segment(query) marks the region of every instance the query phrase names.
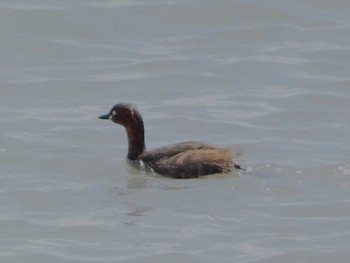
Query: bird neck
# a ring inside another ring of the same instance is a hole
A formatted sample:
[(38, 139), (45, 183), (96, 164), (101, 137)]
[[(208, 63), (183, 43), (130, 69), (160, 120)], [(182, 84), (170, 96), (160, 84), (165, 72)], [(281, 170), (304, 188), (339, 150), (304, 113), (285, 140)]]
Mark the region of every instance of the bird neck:
[(125, 127), (127, 133), (128, 143), (128, 151), (127, 158), (130, 160), (135, 160), (145, 151), (144, 132), (144, 127), (142, 118), (140, 118), (127, 127)]

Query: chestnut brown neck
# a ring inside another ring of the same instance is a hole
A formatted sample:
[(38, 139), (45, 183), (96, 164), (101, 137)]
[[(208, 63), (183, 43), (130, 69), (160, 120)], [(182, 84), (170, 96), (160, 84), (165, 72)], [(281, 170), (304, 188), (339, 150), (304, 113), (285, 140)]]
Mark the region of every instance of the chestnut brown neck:
[(141, 117), (142, 116), (137, 116), (132, 122), (127, 125), (124, 126), (126, 130), (127, 134), (128, 142), (128, 151), (127, 158), (130, 160), (137, 160), (140, 155), (141, 154), (145, 151), (144, 132), (144, 128), (143, 121)]

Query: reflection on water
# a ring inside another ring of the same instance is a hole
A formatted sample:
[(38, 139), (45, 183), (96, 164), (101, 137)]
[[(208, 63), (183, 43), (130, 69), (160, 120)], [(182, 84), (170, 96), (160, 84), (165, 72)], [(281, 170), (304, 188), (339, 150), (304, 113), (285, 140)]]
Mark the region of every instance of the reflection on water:
[[(76, 0), (68, 1), (5, 0), (0, 3), (1, 40), (0, 59), (1, 77), (0, 136), (0, 262), (7, 262), (205, 262), (348, 262), (350, 237), (349, 224), (349, 98), (349, 3), (345, 1), (296, 1), (286, 4), (276, 0), (240, 2), (234, 1), (113, 1)], [(149, 149), (181, 141), (197, 140), (222, 145), (234, 145), (243, 150), (248, 170), (244, 173), (208, 176), (201, 179), (177, 180), (142, 173), (127, 166), (125, 159), (127, 149), (125, 132), (120, 126), (101, 124), (97, 117), (118, 102), (133, 102), (141, 109), (146, 127), (146, 142)]]

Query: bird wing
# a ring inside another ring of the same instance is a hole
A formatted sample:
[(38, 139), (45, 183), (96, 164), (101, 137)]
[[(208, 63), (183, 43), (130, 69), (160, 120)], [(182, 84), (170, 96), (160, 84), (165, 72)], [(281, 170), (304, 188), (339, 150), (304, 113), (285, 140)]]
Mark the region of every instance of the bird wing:
[(140, 158), (145, 162), (155, 171), (160, 174), (177, 178), (191, 178), (214, 173), (227, 173), (231, 171), (234, 164), (232, 159), (241, 154), (233, 148), (219, 148), (213, 145), (194, 142), (186, 142), (159, 148), (149, 152), (147, 152)]

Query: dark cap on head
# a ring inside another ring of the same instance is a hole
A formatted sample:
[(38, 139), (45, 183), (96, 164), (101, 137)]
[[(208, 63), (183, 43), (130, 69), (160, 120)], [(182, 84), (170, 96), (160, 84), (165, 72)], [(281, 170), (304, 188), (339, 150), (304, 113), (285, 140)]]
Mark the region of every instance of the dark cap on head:
[(120, 112), (125, 111), (137, 111), (136, 107), (129, 103), (118, 103), (111, 109), (109, 113), (99, 116), (100, 119), (112, 119), (112, 115), (113, 116)]
[(133, 105), (129, 103), (117, 103), (109, 112), (109, 113), (99, 116), (100, 119), (109, 120), (110, 120), (125, 127), (130, 127), (134, 124), (141, 123), (143, 123), (142, 118), (137, 108)]

